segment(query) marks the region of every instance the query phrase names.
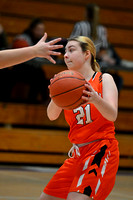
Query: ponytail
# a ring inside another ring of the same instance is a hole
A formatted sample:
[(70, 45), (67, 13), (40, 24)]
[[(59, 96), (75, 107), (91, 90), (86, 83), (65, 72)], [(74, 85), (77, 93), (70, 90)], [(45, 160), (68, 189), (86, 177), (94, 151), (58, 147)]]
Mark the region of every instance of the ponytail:
[(100, 72), (100, 66), (92, 54), (91, 64), (93, 71), (98, 72)]

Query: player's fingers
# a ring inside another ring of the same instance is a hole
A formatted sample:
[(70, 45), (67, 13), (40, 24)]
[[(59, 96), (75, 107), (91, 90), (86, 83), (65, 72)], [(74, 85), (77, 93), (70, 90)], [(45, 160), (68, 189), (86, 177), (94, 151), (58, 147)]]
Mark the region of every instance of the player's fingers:
[(61, 53), (60, 52), (50, 51), (49, 50), (49, 55), (60, 55)]
[(62, 38), (57, 38), (55, 39), (50, 41), (49, 44), (52, 45), (62, 40)]
[(50, 56), (46, 58), (48, 59), (48, 60), (54, 64), (56, 64), (56, 61)]
[(51, 50), (55, 50), (56, 49), (63, 48), (63, 45), (53, 45), (48, 48)]
[(45, 31), (44, 36), (39, 40), (45, 42), (47, 38), (47, 33)]
[[(53, 82), (53, 78), (50, 79), (50, 84)], [(50, 86), (49, 84), (48, 88), (50, 88)]]
[(83, 96), (88, 96), (86, 97), (90, 96), (90, 92), (86, 90), (83, 90)]
[(88, 97), (83, 96), (81, 97), (84, 102), (87, 102), (88, 101)]
[(85, 86), (89, 91), (93, 91), (93, 89), (89, 83), (86, 83)]

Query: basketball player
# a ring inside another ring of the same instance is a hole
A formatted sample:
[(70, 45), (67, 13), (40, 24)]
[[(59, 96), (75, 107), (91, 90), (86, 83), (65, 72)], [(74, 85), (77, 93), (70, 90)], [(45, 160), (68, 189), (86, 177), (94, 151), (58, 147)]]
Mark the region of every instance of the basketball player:
[[(106, 73), (102, 75), (100, 71), (99, 66), (95, 59), (96, 55), (96, 50), (94, 44), (88, 37), (78, 36), (78, 37), (69, 39), (66, 48), (64, 59), (68, 69), (78, 71), (84, 76), (88, 83), (84, 85), (87, 89), (83, 91), (82, 99), (84, 100), (84, 104), (73, 110), (64, 110), (66, 120), (70, 126), (70, 131), (68, 136), (70, 141), (73, 145), (69, 152), (70, 158), (66, 160), (60, 169), (56, 173), (46, 187), (41, 195), (40, 200), (59, 200), (63, 199), (72, 200), (105, 200), (114, 186), (116, 174), (118, 169), (119, 157), (118, 143), (115, 138), (114, 123), (117, 117), (118, 97), (118, 93), (114, 82), (112, 76)], [(47, 109), (47, 114), (50, 120), (54, 120), (58, 118), (62, 110), (51, 99), (51, 101)]]
[(26, 61), (36, 57), (43, 57), (47, 59), (53, 63), (54, 64), (56, 63), (54, 59), (50, 56), (53, 55), (60, 55), (60, 52), (56, 52), (52, 50), (58, 49), (64, 47), (61, 45), (56, 45), (54, 44), (58, 42), (62, 39), (60, 38), (58, 38), (46, 43), (45, 42), (47, 37), (47, 33), (45, 33), (43, 37), (41, 39), (36, 45), (28, 47), (17, 49), (8, 50), (4, 50), (0, 51), (0, 68), (3, 68), (15, 65)]

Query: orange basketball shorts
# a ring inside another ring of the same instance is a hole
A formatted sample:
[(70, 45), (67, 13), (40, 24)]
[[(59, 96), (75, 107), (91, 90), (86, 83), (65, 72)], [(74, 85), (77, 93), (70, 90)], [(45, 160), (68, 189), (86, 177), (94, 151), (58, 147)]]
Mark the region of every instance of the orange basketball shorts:
[(67, 159), (64, 163), (59, 169), (44, 189), (44, 193), (53, 196), (64, 199), (66, 199), (68, 195), (68, 193), (73, 192), (78, 192), (87, 195), (93, 199), (96, 200), (104, 200), (108, 196), (112, 189), (115, 183), (115, 179), (118, 168), (119, 160), (119, 155), (118, 144), (117, 140), (113, 139), (111, 140), (104, 140), (89, 144), (89, 145), (82, 147), (79, 148), (80, 152), (80, 156), (78, 157), (76, 156), (72, 158)]

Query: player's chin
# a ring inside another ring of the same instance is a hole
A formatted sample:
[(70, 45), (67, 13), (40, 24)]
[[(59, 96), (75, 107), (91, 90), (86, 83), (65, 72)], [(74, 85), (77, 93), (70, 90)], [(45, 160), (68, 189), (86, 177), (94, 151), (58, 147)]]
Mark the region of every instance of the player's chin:
[(69, 62), (70, 63), (66, 63), (66, 64), (68, 68), (68, 69), (72, 69), (73, 67), (71, 63)]
[(76, 70), (76, 67), (71, 64), (68, 64), (67, 67), (69, 70)]

